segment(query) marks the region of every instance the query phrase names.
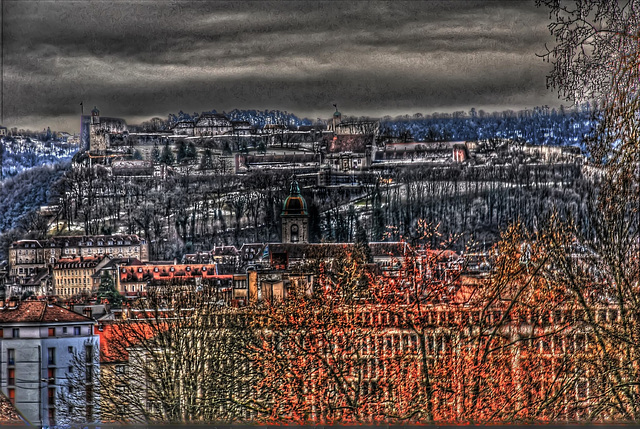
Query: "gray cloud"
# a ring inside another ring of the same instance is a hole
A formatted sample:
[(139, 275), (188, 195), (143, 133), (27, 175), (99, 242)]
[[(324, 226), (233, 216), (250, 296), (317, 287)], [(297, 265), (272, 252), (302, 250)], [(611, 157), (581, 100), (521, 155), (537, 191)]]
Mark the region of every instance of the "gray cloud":
[(240, 108), (289, 110), (303, 116), (315, 117), (337, 101), (346, 113), (361, 114), (410, 113), (486, 106), (512, 108), (553, 103), (554, 97), (544, 86), (548, 66), (535, 57), (548, 39), (545, 10), (536, 9), (532, 2), (290, 2), (112, 1), (10, 1), (5, 2), (4, 80), (5, 124), (40, 127), (51, 121), (75, 127), (79, 101), (100, 106), (105, 115), (142, 118), (174, 112)]

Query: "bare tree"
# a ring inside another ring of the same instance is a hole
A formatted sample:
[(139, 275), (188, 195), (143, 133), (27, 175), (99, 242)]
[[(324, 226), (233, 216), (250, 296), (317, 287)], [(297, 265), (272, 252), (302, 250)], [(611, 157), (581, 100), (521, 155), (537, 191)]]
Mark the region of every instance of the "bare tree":
[(101, 380), (102, 416), (104, 421), (149, 423), (224, 422), (243, 420), (250, 409), (250, 398), (252, 374), (245, 353), (252, 338), (251, 333), (244, 330), (245, 320), (241, 313), (217, 306), (217, 297), (214, 286), (203, 284), (196, 293), (193, 285), (176, 285), (151, 288), (147, 299), (125, 310), (126, 318), (104, 328), (111, 330), (109, 348), (113, 364), (103, 369)]
[(86, 424), (100, 421), (100, 384), (99, 347), (97, 341), (87, 340), (81, 350), (75, 350), (56, 398), (56, 421), (63, 425)]

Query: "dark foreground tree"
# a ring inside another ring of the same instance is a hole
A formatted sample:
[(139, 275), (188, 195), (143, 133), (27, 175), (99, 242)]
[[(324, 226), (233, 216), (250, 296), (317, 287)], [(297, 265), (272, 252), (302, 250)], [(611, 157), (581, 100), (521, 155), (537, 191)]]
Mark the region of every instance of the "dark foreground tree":
[(538, 4), (549, 8), (552, 21), (549, 27), (557, 42), (544, 56), (553, 63), (553, 70), (548, 80), (549, 85), (558, 89), (561, 96), (576, 102), (591, 101), (595, 109), (595, 127), (588, 140), (589, 156), (588, 170), (591, 174), (594, 190), (591, 197), (584, 202), (588, 215), (582, 228), (567, 220), (556, 219), (549, 227), (565, 233), (555, 235), (548, 248), (555, 270), (548, 275), (557, 276), (565, 286), (580, 314), (579, 320), (587, 327), (585, 342), (593, 348), (583, 358), (586, 380), (585, 398), (581, 404), (582, 418), (589, 420), (613, 420), (636, 421), (640, 420), (640, 385), (638, 381), (638, 363), (640, 359), (640, 305), (638, 280), (640, 272), (640, 142), (638, 138), (640, 102), (640, 4), (637, 0), (621, 1), (588, 1), (565, 2), (541, 0)]

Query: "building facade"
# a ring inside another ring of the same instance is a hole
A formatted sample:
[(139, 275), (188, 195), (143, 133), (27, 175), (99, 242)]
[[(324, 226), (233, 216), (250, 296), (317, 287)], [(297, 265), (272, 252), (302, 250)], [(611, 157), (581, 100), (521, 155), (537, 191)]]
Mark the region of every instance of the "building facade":
[(101, 268), (109, 262), (110, 258), (104, 255), (98, 255), (94, 256), (64, 257), (58, 260), (53, 267), (53, 283), (54, 295), (64, 298), (68, 298), (79, 295), (90, 295), (97, 290), (100, 284), (100, 278), (95, 275)]
[(46, 268), (55, 264), (57, 260), (64, 256), (79, 257), (106, 255), (119, 258), (136, 258), (142, 261), (148, 261), (148, 243), (136, 235), (98, 235), (96, 236), (59, 236), (41, 240), (19, 240), (11, 244), (9, 251), (10, 276), (28, 277), (34, 274), (38, 268)]
[(98, 348), (100, 339), (93, 332), (94, 320), (56, 305), (51, 305), (43, 301), (0, 301), (0, 388), (27, 420), (37, 427), (73, 422), (95, 422), (99, 420), (99, 409), (97, 405), (97, 393), (93, 385), (98, 382), (93, 375), (99, 370)]

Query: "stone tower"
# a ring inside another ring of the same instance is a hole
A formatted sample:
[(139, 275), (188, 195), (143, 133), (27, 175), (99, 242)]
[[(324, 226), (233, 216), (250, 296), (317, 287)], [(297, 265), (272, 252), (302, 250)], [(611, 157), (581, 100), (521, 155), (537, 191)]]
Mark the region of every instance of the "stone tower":
[(90, 133), (89, 145), (89, 149), (91, 153), (104, 153), (107, 149), (109, 137), (107, 131), (103, 129), (100, 119), (99, 111), (96, 106), (91, 112)]

